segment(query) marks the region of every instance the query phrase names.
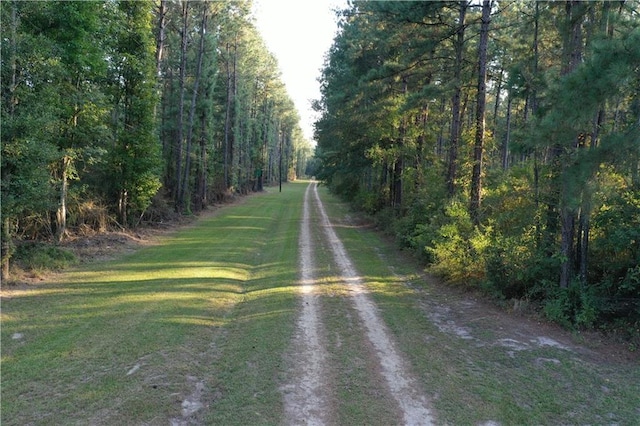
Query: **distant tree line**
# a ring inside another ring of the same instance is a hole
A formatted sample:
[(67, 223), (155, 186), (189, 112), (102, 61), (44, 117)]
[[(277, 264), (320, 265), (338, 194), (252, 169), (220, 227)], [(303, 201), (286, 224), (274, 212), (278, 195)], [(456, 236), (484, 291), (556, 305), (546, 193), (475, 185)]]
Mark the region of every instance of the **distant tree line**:
[(462, 1), (422, 2), (354, 2), (342, 14), (341, 29), (327, 57), (321, 84), (322, 97), (315, 106), (322, 115), (316, 125), (318, 177), (326, 181), (331, 189), (373, 215), (396, 236), (402, 245), (420, 254), (431, 270), (453, 283), (480, 288), (501, 299), (526, 300), (541, 307), (546, 316), (567, 325), (590, 326), (608, 321), (640, 322), (640, 4), (636, 1)]
[(1, 2), (2, 153), (2, 274), (7, 278), (15, 239), (54, 239), (61, 242), (69, 232), (86, 229), (101, 230), (111, 226), (131, 227), (143, 222), (163, 220), (169, 214), (195, 213), (235, 193), (246, 193), (302, 175), (313, 150), (299, 128), (299, 118), (281, 80), (276, 60), (267, 50), (251, 19), (251, 1), (58, 1), (36, 2), (10, 0)]

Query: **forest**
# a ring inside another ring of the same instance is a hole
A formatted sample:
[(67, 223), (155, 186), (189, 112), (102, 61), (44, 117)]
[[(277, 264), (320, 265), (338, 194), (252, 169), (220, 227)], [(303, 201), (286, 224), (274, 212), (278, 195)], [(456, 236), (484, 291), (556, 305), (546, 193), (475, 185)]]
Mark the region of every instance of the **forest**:
[(422, 259), (430, 271), (453, 285), (484, 292), (507, 306), (535, 308), (552, 320), (571, 328), (620, 327), (637, 333), (640, 326), (640, 8), (638, 1), (462, 1), (438, 2), (354, 2), (342, 13), (339, 33), (326, 57), (321, 79), (321, 99), (313, 106), (322, 115), (316, 124), (315, 174), (335, 192), (375, 218), (377, 224), (395, 237), (401, 246)]
[(373, 2), (353, 1), (339, 14), (339, 28), (320, 75), (321, 98), (313, 101), (320, 118), (315, 125), (316, 149), (302, 134), (297, 111), (281, 80), (276, 58), (269, 52), (251, 17), (252, 1), (10, 1), (1, 1), (2, 278), (10, 278), (12, 262), (32, 240), (59, 244), (73, 234), (132, 228), (197, 214), (215, 203), (306, 175), (313, 176), (367, 215), (426, 265), (428, 271), (456, 286), (482, 292), (508, 306), (526, 306), (569, 328), (615, 327), (638, 333), (640, 328), (640, 3), (636, 1), (546, 1), (488, 0)]
[(101, 232), (112, 228), (129, 229), (146, 223), (157, 223), (182, 214), (196, 214), (208, 206), (238, 194), (246, 194), (302, 175), (314, 148), (304, 139), (295, 107), (280, 78), (277, 60), (267, 49), (254, 24), (249, 1), (22, 1), (1, 2), (2, 156), (2, 279), (9, 278), (11, 259), (22, 246), (15, 242), (45, 240), (62, 243), (71, 233)]

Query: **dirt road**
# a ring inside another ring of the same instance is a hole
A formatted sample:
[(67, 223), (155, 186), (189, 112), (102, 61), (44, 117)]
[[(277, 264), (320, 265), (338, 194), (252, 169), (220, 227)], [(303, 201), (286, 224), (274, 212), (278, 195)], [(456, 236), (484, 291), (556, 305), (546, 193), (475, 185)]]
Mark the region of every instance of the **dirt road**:
[(311, 227), (310, 210), (315, 208), (320, 219), (318, 224), (322, 229), (323, 238), (318, 242), (331, 252), (340, 274), (340, 278), (350, 289), (352, 304), (364, 329), (386, 384), (385, 392), (395, 401), (402, 415), (404, 424), (411, 425), (427, 425), (434, 424), (429, 404), (416, 379), (412, 376), (403, 354), (399, 352), (391, 335), (380, 316), (377, 307), (367, 293), (364, 281), (357, 272), (344, 246), (334, 231), (317, 191), (317, 185), (314, 181), (307, 188), (305, 194), (300, 236), (300, 257), (302, 305), (298, 322), (296, 370), (296, 382), (285, 386), (285, 409), (288, 421), (292, 424), (303, 424), (318, 425), (328, 423), (327, 414), (331, 412), (327, 395), (331, 393), (330, 385), (324, 379), (328, 374), (327, 356), (325, 351), (323, 319), (314, 292), (314, 245), (311, 239)]
[(100, 247), (114, 246), (113, 260), (91, 263), (55, 276), (51, 281), (24, 285), (2, 292), (2, 425), (55, 424), (261, 425), (265, 424), (322, 425), (462, 424), (488, 426), (522, 424), (637, 424), (640, 417), (640, 361), (638, 353), (603, 337), (601, 333), (569, 332), (547, 322), (512, 300), (500, 308), (476, 294), (447, 286), (427, 274), (414, 262), (339, 200), (314, 183), (299, 182), (286, 186), (284, 192), (268, 192), (245, 198), (137, 250), (125, 250), (110, 236)]
[(317, 301), (317, 296), (314, 292), (314, 273), (315, 269), (314, 254), (314, 249), (311, 237), (310, 205), (309, 196), (312, 185), (307, 186), (305, 194), (299, 242), (300, 260), (301, 309), (298, 321), (298, 332), (296, 336), (296, 352), (294, 382), (286, 385), (283, 389), (285, 397), (285, 411), (288, 421), (292, 424), (322, 425), (327, 423), (328, 389), (324, 379), (327, 368), (327, 359), (323, 337), (324, 331)]

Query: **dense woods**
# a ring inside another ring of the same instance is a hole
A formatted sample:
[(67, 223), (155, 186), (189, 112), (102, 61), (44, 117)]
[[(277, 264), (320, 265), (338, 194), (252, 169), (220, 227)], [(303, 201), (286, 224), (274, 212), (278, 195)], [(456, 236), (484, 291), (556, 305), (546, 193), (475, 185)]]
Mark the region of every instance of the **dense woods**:
[(318, 175), (330, 188), (372, 215), (406, 247), (421, 256), (431, 271), (454, 283), (481, 289), (498, 298), (540, 307), (548, 317), (568, 326), (590, 326), (623, 322), (635, 330), (640, 323), (640, 4), (636, 1), (459, 1), (437, 2), (354, 2), (342, 13), (341, 28), (327, 57), (321, 80), (322, 97), (315, 106), (322, 116), (316, 124)]
[(502, 300), (516, 300), (540, 307), (548, 317), (565, 325), (589, 326), (622, 322), (636, 328), (640, 323), (640, 3), (636, 1), (469, 1), (353, 2), (341, 13), (340, 28), (322, 70), (315, 158), (300, 129), (299, 118), (279, 76), (278, 66), (252, 22), (250, 1), (65, 1), (31, 2), (14, 0), (1, 2), (2, 151), (2, 276), (7, 279), (17, 242), (31, 240), (64, 241), (70, 233), (100, 231), (162, 221), (175, 215), (196, 213), (235, 194), (244, 194), (303, 175), (307, 166), (335, 192), (376, 218), (406, 248), (413, 251), (436, 273), (452, 283), (478, 288)]
[(64, 1), (32, 2), (14, 0), (1, 2), (2, 36), (2, 275), (7, 279), (16, 241), (40, 239), (62, 241), (72, 232), (101, 231), (111, 227), (130, 228), (145, 222), (158, 222), (176, 214), (192, 214), (236, 193), (244, 194), (301, 175), (312, 152), (311, 144), (303, 138), (296, 110), (280, 78), (277, 62), (266, 48), (251, 19), (251, 1)]

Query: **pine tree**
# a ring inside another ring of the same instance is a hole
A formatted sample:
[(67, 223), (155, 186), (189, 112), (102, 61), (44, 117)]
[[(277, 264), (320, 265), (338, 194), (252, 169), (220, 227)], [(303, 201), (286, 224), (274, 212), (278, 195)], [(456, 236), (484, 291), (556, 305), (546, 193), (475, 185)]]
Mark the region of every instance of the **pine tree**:
[(152, 198), (160, 187), (159, 171), (160, 159), (159, 144), (155, 133), (154, 112), (156, 101), (155, 88), (156, 88), (154, 44), (151, 30), (152, 22), (151, 4), (134, 1), (121, 1), (117, 4), (123, 25), (117, 29), (114, 57), (117, 100), (116, 108), (120, 111), (120, 119), (114, 123), (115, 146), (110, 155), (111, 172), (114, 182), (113, 188), (118, 214), (122, 224), (134, 223), (130, 213), (141, 215), (150, 204)]

